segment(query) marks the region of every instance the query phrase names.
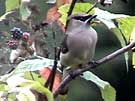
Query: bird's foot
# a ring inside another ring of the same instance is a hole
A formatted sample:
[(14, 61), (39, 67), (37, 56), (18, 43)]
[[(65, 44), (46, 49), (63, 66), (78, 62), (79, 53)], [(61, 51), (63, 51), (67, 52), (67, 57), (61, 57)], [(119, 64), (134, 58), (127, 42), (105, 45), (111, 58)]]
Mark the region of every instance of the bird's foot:
[(75, 79), (76, 76), (73, 74), (73, 71), (70, 71), (69, 74), (73, 80), (74, 79)]
[(95, 61), (91, 61), (88, 63), (89, 66), (90, 64), (93, 69), (95, 67), (99, 64)]

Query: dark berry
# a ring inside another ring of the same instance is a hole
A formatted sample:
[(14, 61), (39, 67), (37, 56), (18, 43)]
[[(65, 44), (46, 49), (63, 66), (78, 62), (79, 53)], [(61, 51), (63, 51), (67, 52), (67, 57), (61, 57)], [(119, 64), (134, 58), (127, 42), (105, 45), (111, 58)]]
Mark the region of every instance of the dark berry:
[(14, 27), (15, 28), (11, 29), (11, 33), (12, 31), (11, 35), (13, 36), (10, 36), (14, 39), (16, 39), (20, 40), (22, 38), (23, 34), (23, 33), (20, 28)]

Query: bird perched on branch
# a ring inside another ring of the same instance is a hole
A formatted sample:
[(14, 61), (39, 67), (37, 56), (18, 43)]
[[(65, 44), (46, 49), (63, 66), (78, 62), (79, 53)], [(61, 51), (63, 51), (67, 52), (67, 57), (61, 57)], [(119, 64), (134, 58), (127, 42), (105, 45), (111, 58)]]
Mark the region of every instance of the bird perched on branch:
[[(85, 64), (90, 63), (88, 62), (92, 61), (95, 51), (95, 49), (97, 41), (97, 32), (90, 26), (91, 22), (96, 16), (97, 15), (76, 14), (74, 15), (69, 16), (69, 21), (67, 29), (65, 34), (66, 34), (64, 39), (62, 43), (60, 57), (60, 61), (63, 68), (63, 78), (72, 71), (76, 69), (76, 68), (84, 65)], [(66, 89), (61, 93), (63, 94), (67, 91), (67, 87), (65, 87)]]

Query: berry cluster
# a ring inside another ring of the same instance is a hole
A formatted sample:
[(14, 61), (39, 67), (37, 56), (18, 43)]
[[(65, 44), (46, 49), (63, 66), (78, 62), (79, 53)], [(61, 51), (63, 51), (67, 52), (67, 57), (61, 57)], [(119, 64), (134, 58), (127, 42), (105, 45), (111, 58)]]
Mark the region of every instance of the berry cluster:
[(28, 41), (30, 37), (30, 33), (26, 32), (23, 32), (20, 28), (14, 27), (15, 28), (11, 29), (11, 38), (8, 42), (7, 45), (8, 43), (9, 48), (14, 49), (16, 49), (18, 47), (20, 39), (21, 40), (27, 42)]
[(12, 36), (11, 35), (12, 39), (19, 40), (22, 38), (23, 34), (23, 33), (20, 28), (15, 27), (12, 29), (11, 30), (12, 33), (11, 34)]

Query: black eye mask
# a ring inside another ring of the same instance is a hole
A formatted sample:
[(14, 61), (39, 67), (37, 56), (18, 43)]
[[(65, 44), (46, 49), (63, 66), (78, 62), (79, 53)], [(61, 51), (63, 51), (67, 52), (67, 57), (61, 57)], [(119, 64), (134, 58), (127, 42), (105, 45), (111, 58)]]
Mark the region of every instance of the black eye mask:
[[(74, 16), (73, 19), (79, 20), (85, 22), (85, 21), (90, 22), (92, 19), (96, 18), (97, 15), (91, 15), (83, 16), (79, 15), (81, 16)], [(87, 20), (88, 20), (89, 21), (87, 21)]]
[(85, 22), (86, 20), (92, 16), (93, 15), (88, 15), (90, 16), (74, 16), (73, 19), (79, 20)]

